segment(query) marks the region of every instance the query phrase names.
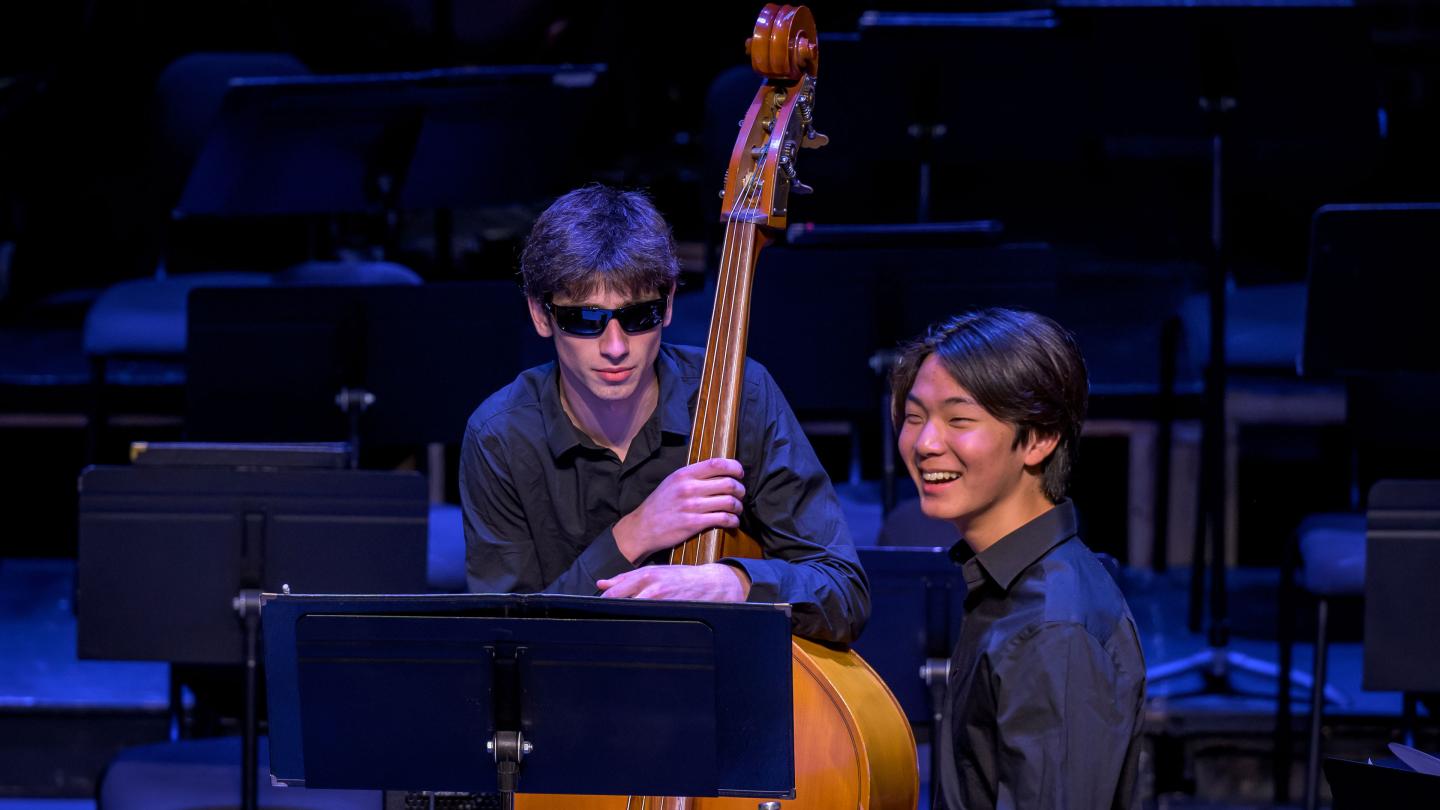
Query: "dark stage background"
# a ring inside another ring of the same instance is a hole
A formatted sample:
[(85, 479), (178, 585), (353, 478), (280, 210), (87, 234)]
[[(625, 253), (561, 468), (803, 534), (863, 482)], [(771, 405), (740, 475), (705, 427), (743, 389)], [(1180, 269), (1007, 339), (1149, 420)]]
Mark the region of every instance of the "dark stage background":
[[(750, 353), (771, 368), (837, 484), (858, 545), (941, 545), (954, 539), (932, 524), (889, 524), (911, 493), (883, 417), (885, 354), (938, 319), (976, 306), (1021, 306), (1051, 315), (1076, 332), (1089, 364), (1093, 400), (1072, 487), (1090, 546), (1117, 559), (1153, 665), (1207, 648), (1214, 602), (1195, 542), (1202, 501), (1202, 434), (1210, 340), (1210, 290), (1222, 271), (1227, 304), (1226, 424), (1219, 447), (1223, 559), (1232, 573), (1226, 630), (1249, 652), (1267, 656), (1289, 620), (1304, 638), (1313, 628), (1312, 603), (1279, 600), (1303, 519), (1318, 512), (1360, 514), (1370, 483), (1394, 475), (1434, 477), (1436, 391), (1427, 312), (1437, 290), (1440, 177), (1440, 4), (1419, 0), (824, 2), (811, 3), (822, 38), (816, 122), (832, 144), (800, 156), (799, 175), (816, 193), (792, 202), (791, 229), (759, 260)], [(453, 469), (466, 413), (488, 393), (551, 352), (529, 332), (515, 280), (519, 251), (533, 218), (560, 192), (592, 180), (647, 190), (673, 225), (684, 267), (671, 341), (704, 344), (719, 234), (717, 194), (737, 126), (758, 84), (743, 51), (759, 3), (406, 0), (16, 0), (0, 6), (0, 563), (35, 564), (41, 583), (4, 603), (30, 610), (30, 592), (55, 599), (66, 622), (77, 546), (77, 475), (88, 462), (126, 464), (132, 440), (339, 441), (359, 435), (361, 467), (426, 472), (436, 507), (459, 502)], [(1284, 793), (1292, 774), (1271, 770), (1276, 702), (1170, 703), (1158, 692), (1148, 795), (1259, 802)], [(205, 291), (174, 307), (108, 333), (123, 349), (100, 349), (100, 302), (129, 282), (225, 271), (265, 282), (263, 290)], [(401, 264), (422, 281), (394, 294), (298, 281), (313, 262)], [(275, 74), (329, 89), (280, 101), (224, 105), (227, 78)], [(1352, 706), (1350, 744), (1359, 750), (1392, 733), (1399, 699)], [(1354, 358), (1296, 366), (1305, 347), (1390, 359), (1385, 380), (1358, 381)], [(95, 769), (80, 763), (69, 787), (18, 787), (0, 770), (0, 795), (82, 795)], [(354, 424), (334, 405), (335, 392), (361, 379), (380, 403)], [(1340, 644), (1359, 641), (1360, 600), (1340, 599), (1330, 622)], [(426, 141), (410, 115), (422, 96), (449, 129)], [(272, 157), (302, 143), (295, 163), (238, 164), (252, 142)], [(161, 349), (133, 350), (134, 338), (159, 321), (172, 331)], [(519, 76), (530, 65), (574, 66), (562, 81)], [(1336, 670), (1359, 692), (1358, 644)], [(320, 167), (354, 182), (304, 186)], [(216, 176), (250, 191), (227, 197)], [(57, 751), (70, 731), (49, 726)]]

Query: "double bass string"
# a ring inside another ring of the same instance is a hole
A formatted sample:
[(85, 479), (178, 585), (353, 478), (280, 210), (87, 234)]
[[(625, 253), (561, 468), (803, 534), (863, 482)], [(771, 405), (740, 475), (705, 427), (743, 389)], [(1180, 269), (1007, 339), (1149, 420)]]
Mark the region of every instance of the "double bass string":
[[(696, 444), (692, 449), (691, 463), (697, 461), (695, 450), (703, 445), (710, 458), (720, 455), (718, 418), (712, 408), (720, 404), (714, 402), (713, 388), (721, 378), (721, 364), (729, 362), (734, 352), (725, 351), (725, 344), (733, 341), (733, 300), (739, 280), (735, 244), (739, 239), (740, 211), (753, 205), (759, 187), (757, 170), (746, 180), (727, 218), (726, 233), (711, 332), (707, 342), (706, 373), (702, 377), (696, 422), (697, 431)], [(698, 564), (702, 558), (702, 540), (691, 540), (681, 546), (679, 564)], [(700, 538), (715, 534), (716, 530), (701, 532)]]
[[(750, 213), (759, 196), (761, 184), (758, 164), (746, 184), (736, 206), (732, 207), (731, 227), (734, 231), (733, 239), (727, 239), (727, 243), (737, 243), (744, 251), (743, 255), (735, 255), (741, 251), (729, 250), (730, 260), (724, 271), (727, 275), (719, 293), (724, 297), (723, 313), (716, 319), (717, 333), (714, 340), (716, 350), (714, 386), (723, 386), (726, 381), (737, 381), (736, 366), (743, 362), (743, 356), (737, 356), (738, 329), (736, 308), (741, 286), (745, 279), (744, 269), (753, 254), (753, 234), (747, 226)], [(710, 458), (726, 454), (722, 443), (725, 438), (719, 415), (736, 411), (712, 396), (709, 398), (712, 408), (718, 409), (718, 414), (711, 414), (708, 438)], [(696, 544), (697, 561), (706, 550), (704, 546), (711, 545), (705, 558), (713, 560), (718, 556), (720, 529), (712, 529), (702, 534), (702, 542)], [(734, 386), (728, 388), (731, 397), (738, 396)]]

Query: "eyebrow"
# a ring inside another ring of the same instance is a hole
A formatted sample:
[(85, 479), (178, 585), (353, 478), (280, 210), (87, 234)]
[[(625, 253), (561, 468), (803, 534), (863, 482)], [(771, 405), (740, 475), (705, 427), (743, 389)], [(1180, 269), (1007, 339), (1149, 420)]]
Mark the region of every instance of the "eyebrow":
[[(954, 405), (969, 405), (973, 406), (978, 404), (974, 400), (964, 397), (950, 397), (940, 403), (942, 407)], [(906, 400), (923, 407), (923, 403), (912, 393), (906, 395)]]

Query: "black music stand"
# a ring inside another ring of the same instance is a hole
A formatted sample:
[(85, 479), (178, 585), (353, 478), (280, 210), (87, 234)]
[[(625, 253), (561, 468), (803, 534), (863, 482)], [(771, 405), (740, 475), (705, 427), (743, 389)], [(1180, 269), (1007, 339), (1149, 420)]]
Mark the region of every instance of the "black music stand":
[(265, 595), (263, 604), (271, 725), (271, 772), (277, 782), (314, 788), (500, 792), (508, 808), (515, 792), (795, 798), (789, 606), (693, 603), (537, 595), (480, 595), (339, 597)]
[[(446, 282), (402, 287), (275, 287), (197, 290), (190, 299), (185, 435), (192, 440), (264, 441), (347, 440), (355, 449), (370, 445), (397, 446), (458, 442), (470, 413), (487, 396), (514, 379), (520, 371), (551, 358), (547, 344), (534, 336), (522, 295), (512, 282)], [(364, 410), (336, 406), (340, 391), (358, 392), (372, 401)]]
[(871, 584), (872, 613), (865, 632), (854, 647), (891, 688), (912, 725), (930, 729), (932, 781), (939, 774), (939, 739), (949, 659), (959, 638), (966, 587), (961, 568), (949, 557), (948, 549), (915, 547), (859, 547), (857, 551)]
[(1326, 757), (1323, 767), (1334, 801), (1333, 810), (1367, 810), (1378, 807), (1393, 808), (1430, 808), (1440, 804), (1440, 777), (1417, 772), (1390, 757), (1375, 761), (1360, 762), (1333, 757)]
[[(1207, 633), (1207, 650), (1150, 668), (1148, 684), (1198, 672), (1204, 678), (1198, 693), (1236, 694), (1235, 671), (1278, 680), (1279, 666), (1231, 650), (1225, 551), (1225, 439), (1228, 421), (1225, 399), (1228, 381), (1226, 300), (1232, 283), (1231, 264), (1237, 242), (1231, 235), (1235, 203), (1251, 203), (1251, 218), (1275, 210), (1295, 208), (1296, 200), (1265, 199), (1265, 190), (1314, 175), (1333, 180), (1303, 190), (1318, 195), (1341, 193), (1363, 177), (1378, 147), (1373, 89), (1335, 53), (1364, 54), (1363, 26), (1356, 25), (1355, 9), (1316, 6), (1281, 9), (1154, 7), (1116, 11), (1116, 5), (1066, 0), (1063, 19), (1082, 21), (1098, 33), (1095, 41), (1105, 49), (1105, 75), (1134, 74), (1133, 51), (1137, 44), (1155, 59), (1136, 89), (1146, 99), (1165, 83), (1156, 77), (1173, 77), (1169, 116), (1156, 127), (1132, 118), (1107, 135), (1106, 144), (1140, 158), (1167, 152), (1203, 161), (1208, 170), (1208, 233), (1204, 251), (1209, 305), (1209, 358), (1205, 376), (1199, 505), (1191, 578), (1190, 627)], [(1146, 114), (1150, 108), (1119, 98), (1105, 103)], [(1272, 43), (1283, 36), (1291, 46), (1281, 58)], [(1207, 548), (1209, 585), (1208, 622), (1204, 616)], [(1304, 686), (1306, 680), (1293, 672), (1291, 686)]]
[(1440, 591), (1434, 587), (1434, 573), (1440, 570), (1440, 480), (1382, 480), (1370, 490), (1367, 507), (1365, 613), (1363, 667), (1363, 687), (1368, 690), (1396, 690), (1409, 693), (1440, 693), (1440, 646), (1435, 645), (1435, 629), (1429, 619), (1440, 614)]
[(538, 204), (572, 187), (585, 173), (585, 132), (590, 130), (608, 68), (602, 64), (555, 66), (497, 66), (450, 68), (403, 73), (245, 78), (232, 79), (216, 121), (189, 174), (172, 218), (359, 213), (378, 217), (384, 231), (382, 249), (389, 254), (398, 246), (401, 211), (436, 210), (436, 253), (442, 269), (449, 268), (453, 235), (449, 212), (453, 208)]
[[(304, 469), (271, 467), (295, 459), (291, 448), (250, 447), (239, 461), (234, 447), (216, 446), (209, 466), (196, 458), (199, 451), (183, 453), (181, 465), (149, 464), (91, 467), (81, 475), (77, 584), (79, 658), (168, 661), (174, 664), (241, 664), (245, 665), (242, 774), (254, 774), (256, 764), (260, 593), (285, 588), (308, 592), (423, 592), (426, 588), (426, 490), (419, 474), (336, 469), (321, 454)], [(253, 810), (256, 802), (254, 778), (241, 779), (243, 807)]]

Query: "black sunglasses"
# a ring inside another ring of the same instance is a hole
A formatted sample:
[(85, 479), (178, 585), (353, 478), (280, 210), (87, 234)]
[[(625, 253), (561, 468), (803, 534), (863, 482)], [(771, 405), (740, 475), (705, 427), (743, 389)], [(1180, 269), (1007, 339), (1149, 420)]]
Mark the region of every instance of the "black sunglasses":
[(608, 309), (590, 305), (577, 306), (557, 305), (547, 300), (544, 306), (554, 319), (559, 329), (567, 334), (590, 337), (602, 334), (612, 318), (618, 322), (623, 331), (629, 334), (639, 334), (653, 329), (661, 325), (665, 316), (667, 299), (662, 298), (630, 304), (616, 309)]

